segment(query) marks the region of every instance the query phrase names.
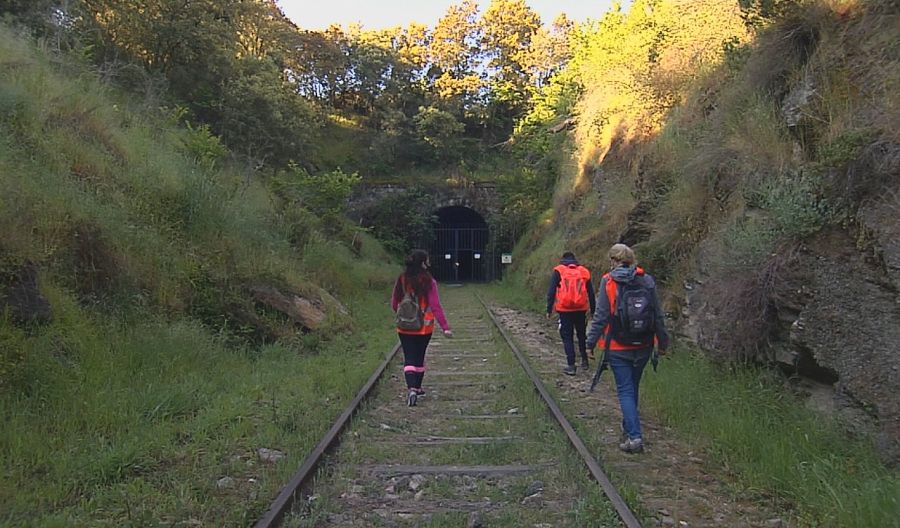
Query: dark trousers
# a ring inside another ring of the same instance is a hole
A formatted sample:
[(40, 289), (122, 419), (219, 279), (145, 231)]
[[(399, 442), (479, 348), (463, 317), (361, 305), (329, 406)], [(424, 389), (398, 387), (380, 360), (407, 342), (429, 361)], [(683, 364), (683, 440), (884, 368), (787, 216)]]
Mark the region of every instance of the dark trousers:
[(582, 360), (587, 360), (586, 347), (586, 312), (582, 311), (575, 312), (558, 312), (559, 320), (559, 331), (565, 352), (568, 366), (575, 366), (575, 356), (573, 336), (573, 331), (577, 334), (579, 350)]
[(419, 335), (414, 335), (398, 333), (404, 355), (404, 375), (408, 389), (419, 389), (421, 388), (425, 370), (425, 358), (426, 350), (431, 338), (431, 334)]

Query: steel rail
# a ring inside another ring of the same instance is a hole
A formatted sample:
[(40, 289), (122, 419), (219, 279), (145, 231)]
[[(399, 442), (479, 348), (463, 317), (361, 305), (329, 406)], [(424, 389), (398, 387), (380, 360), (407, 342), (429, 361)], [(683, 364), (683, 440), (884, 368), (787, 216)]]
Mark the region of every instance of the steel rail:
[(641, 528), (641, 524), (635, 516), (576, 432), (531, 366), (525, 357), (512, 340), (508, 332), (500, 323), (480, 295), (475, 294), (479, 301), (485, 309), (496, 327), (504, 338), (544, 401), (552, 414), (566, 434), (570, 442), (583, 459), (593, 477), (598, 483), (613, 505), (620, 518), (627, 528)]
[(284, 515), (291, 506), (296, 497), (314, 476), (319, 464), (326, 454), (337, 445), (340, 435), (362, 403), (369, 395), (387, 367), (396, 355), (400, 347), (399, 342), (379, 366), (366, 383), (312, 452), (307, 456), (297, 471), (266, 512), (262, 518), (255, 523), (254, 528), (269, 528), (278, 526)]

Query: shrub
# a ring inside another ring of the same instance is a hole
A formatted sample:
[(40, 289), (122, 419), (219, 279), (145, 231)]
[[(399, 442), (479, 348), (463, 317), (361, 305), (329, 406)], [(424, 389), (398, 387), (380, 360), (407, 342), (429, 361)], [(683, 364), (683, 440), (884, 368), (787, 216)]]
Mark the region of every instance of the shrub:
[(836, 211), (823, 194), (823, 180), (817, 173), (809, 171), (790, 171), (765, 180), (759, 187), (747, 193), (748, 204), (763, 209), (769, 213), (774, 223), (773, 228), (780, 238), (795, 239), (813, 234), (835, 218)]
[(208, 171), (212, 171), (218, 167), (221, 161), (227, 155), (227, 150), (219, 138), (219, 137), (211, 133), (209, 125), (204, 124), (194, 127), (188, 122), (185, 122), (186, 130), (181, 140), (185, 153), (199, 165)]
[(339, 168), (332, 171), (315, 174), (311, 174), (293, 163), (289, 172), (281, 173), (274, 181), (275, 189), (290, 202), (305, 207), (318, 214), (327, 217), (336, 217), (344, 211), (347, 201), (355, 186), (361, 179), (358, 173), (347, 174)]
[(443, 161), (449, 161), (458, 159), (462, 153), (460, 148), (462, 144), (461, 139), (465, 127), (451, 113), (432, 107), (421, 107), (418, 113), (413, 119), (416, 131), (421, 141), (430, 147), (432, 155)]

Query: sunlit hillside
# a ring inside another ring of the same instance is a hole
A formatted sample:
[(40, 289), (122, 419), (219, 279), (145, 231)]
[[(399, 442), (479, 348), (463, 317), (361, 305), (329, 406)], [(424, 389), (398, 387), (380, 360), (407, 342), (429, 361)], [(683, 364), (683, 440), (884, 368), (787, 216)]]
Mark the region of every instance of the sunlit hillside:
[[(666, 284), (666, 306), (686, 336), (720, 359), (781, 365), (783, 369), (833, 383), (879, 412), (879, 444), (889, 459), (897, 455), (898, 379), (880, 366), (891, 363), (898, 318), (895, 304), (900, 144), (896, 95), (900, 81), (897, 47), (899, 11), (893, 2), (832, 1), (759, 3), (758, 9), (742, 10), (735, 2), (713, 0), (693, 2), (636, 2), (628, 13), (612, 12), (596, 23), (581, 25), (572, 63), (545, 91), (544, 104), (532, 112), (532, 124), (519, 130), (521, 143), (536, 143), (562, 120), (577, 121), (573, 137), (578, 167), (561, 175), (552, 208), (519, 249), (529, 257), (518, 269), (538, 293), (544, 288), (545, 269), (567, 247), (601, 270), (608, 246), (620, 241), (634, 246), (642, 263)], [(865, 340), (853, 359), (837, 349)], [(880, 323), (862, 324), (869, 309)], [(573, 90), (582, 94), (576, 101), (564, 94)], [(560, 111), (539, 114), (555, 104)]]

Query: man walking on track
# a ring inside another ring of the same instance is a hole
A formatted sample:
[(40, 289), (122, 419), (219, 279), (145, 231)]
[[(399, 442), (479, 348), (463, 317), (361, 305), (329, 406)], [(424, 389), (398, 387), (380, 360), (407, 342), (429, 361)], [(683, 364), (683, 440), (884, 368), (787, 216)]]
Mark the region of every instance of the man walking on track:
[(595, 311), (595, 295), (589, 270), (578, 263), (573, 252), (564, 252), (560, 264), (553, 268), (547, 295), (547, 317), (550, 318), (554, 308), (559, 316), (559, 330), (566, 356), (567, 364), (563, 371), (566, 375), (576, 375), (576, 370), (573, 332), (577, 334), (582, 368), (586, 370), (589, 366), (586, 343), (586, 318), (588, 309), (592, 315)]

